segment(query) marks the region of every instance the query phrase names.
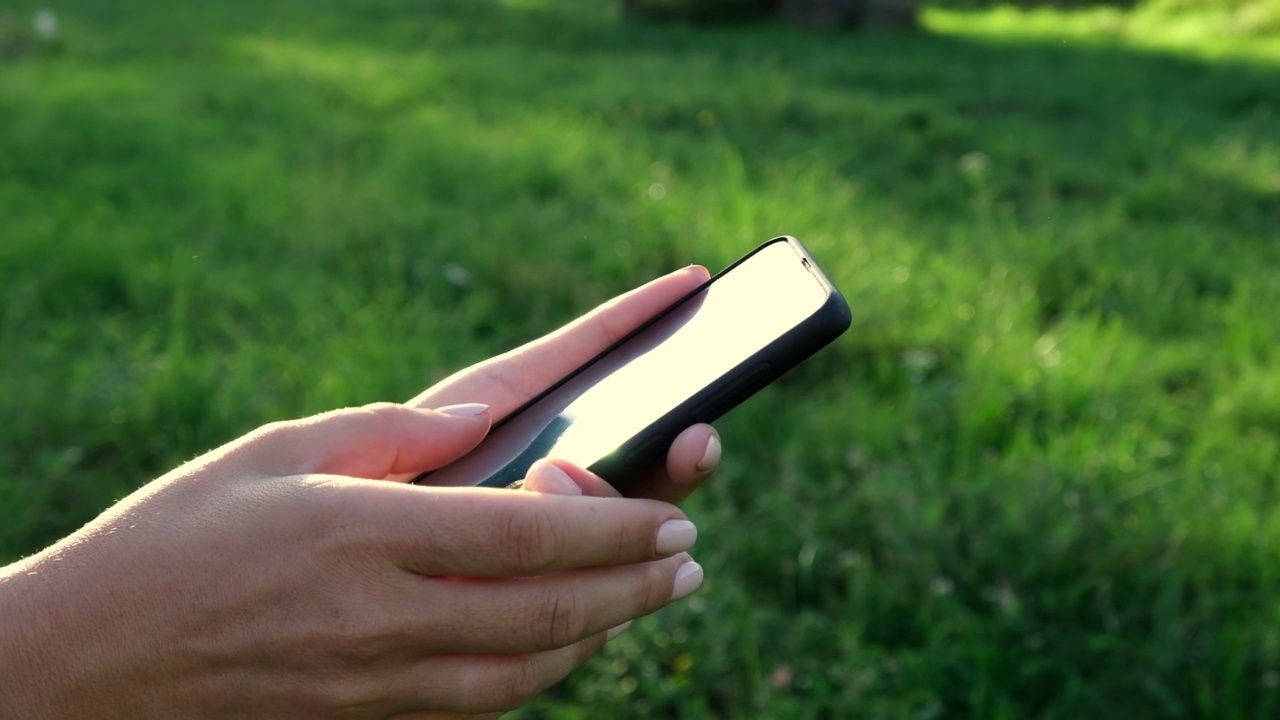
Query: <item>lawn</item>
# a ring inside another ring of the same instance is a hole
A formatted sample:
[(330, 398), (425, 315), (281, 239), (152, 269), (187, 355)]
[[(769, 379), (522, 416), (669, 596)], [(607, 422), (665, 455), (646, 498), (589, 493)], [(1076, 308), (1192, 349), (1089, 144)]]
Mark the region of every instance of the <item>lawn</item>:
[(42, 43), (25, 28), (36, 5), (22, 0), (0, 15), (0, 562), (37, 550), (180, 461), (266, 422), (345, 405), (409, 397), (449, 372), (540, 334), (649, 277), (694, 261), (717, 269), (773, 234), (797, 234), (827, 268), (854, 308), (853, 328), (832, 347), (720, 423), (727, 455), (719, 478), (690, 504), (709, 581), (696, 598), (645, 620), (518, 717), (1254, 718), (1280, 715), (1280, 12), (1270, 1), (1222, 0), (1202, 13), (1098, 8), (1067, 12), (930, 10), (922, 35), (825, 36), (779, 26), (699, 28), (624, 25), (613, 2), (440, 0), (60, 1), (58, 39)]

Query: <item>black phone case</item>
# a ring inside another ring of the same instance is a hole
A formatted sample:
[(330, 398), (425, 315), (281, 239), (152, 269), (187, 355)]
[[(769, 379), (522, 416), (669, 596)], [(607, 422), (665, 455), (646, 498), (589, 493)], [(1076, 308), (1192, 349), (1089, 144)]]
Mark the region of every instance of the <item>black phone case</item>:
[[(677, 435), (692, 424), (713, 422), (840, 336), (851, 325), (851, 313), (847, 302), (822, 271), (802, 244), (791, 236), (781, 236), (765, 242), (647, 321), (500, 421), (495, 427), (518, 415), (625, 343), (757, 253), (778, 242), (790, 243), (814, 277), (828, 292), (827, 300), (819, 310), (776, 340), (705, 387), (689, 399), (675, 407), (606, 457), (587, 468), (615, 486), (623, 495), (629, 495), (628, 487), (637, 477), (665, 455)], [(429, 477), (430, 473), (424, 473), (413, 480), (416, 484)]]

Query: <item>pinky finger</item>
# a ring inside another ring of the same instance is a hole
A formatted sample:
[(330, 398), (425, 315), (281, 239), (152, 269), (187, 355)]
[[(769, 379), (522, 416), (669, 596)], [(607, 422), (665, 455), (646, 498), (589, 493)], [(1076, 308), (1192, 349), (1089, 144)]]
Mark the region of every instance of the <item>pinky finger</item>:
[(460, 713), (466, 715), (507, 712), (522, 706), (538, 694), (557, 683), (599, 651), (606, 641), (606, 633), (600, 633), (577, 643), (551, 651), (525, 655), (466, 655), (436, 656), (417, 666), (405, 680), (407, 686), (402, 693), (405, 701), (402, 712), (396, 718), (437, 718), (450, 716), (430, 713)]

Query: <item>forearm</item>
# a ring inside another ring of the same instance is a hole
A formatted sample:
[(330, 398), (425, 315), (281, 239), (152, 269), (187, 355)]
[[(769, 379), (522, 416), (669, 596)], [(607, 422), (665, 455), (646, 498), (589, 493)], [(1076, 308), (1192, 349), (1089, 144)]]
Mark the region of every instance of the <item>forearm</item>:
[(36, 557), (27, 559), (0, 568), (0, 718), (7, 720), (24, 720), (45, 715), (39, 700), (50, 692), (48, 675), (40, 669), (43, 662), (39, 652), (41, 628), (45, 623), (38, 617), (37, 596), (31, 587), (39, 581), (40, 573)]
[(87, 537), (83, 530), (40, 553), (0, 569), (0, 720), (52, 720), (91, 717), (101, 720), (144, 717), (142, 709), (153, 688), (128, 682), (127, 670), (137, 664), (142, 648), (123, 627), (124, 618), (139, 606), (135, 600), (111, 588), (111, 578), (127, 579), (121, 569), (96, 553), (104, 544), (102, 538)]

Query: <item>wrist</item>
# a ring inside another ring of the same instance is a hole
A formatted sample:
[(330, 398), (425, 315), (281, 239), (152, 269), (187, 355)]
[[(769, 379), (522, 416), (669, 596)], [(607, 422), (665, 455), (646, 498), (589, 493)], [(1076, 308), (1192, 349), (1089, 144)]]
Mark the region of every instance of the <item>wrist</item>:
[(5, 679), (0, 691), (0, 718), (23, 720), (49, 716), (48, 700), (52, 691), (45, 658), (41, 657), (41, 646), (48, 641), (41, 638), (44, 621), (38, 614), (39, 594), (37, 588), (39, 574), (34, 557), (0, 568), (0, 677)]

